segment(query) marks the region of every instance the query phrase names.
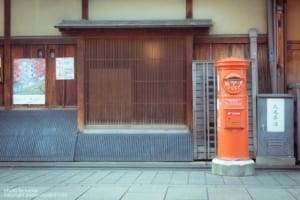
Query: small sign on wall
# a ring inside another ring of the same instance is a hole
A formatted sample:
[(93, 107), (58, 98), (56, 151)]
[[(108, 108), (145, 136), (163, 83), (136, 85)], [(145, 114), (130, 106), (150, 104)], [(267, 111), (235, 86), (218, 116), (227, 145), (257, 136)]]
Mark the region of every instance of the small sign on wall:
[(72, 57), (63, 57), (61, 58), (56, 58), (56, 80), (73, 80), (74, 78), (74, 58)]
[(284, 107), (284, 99), (267, 99), (267, 132), (284, 132), (284, 128), (285, 124), (284, 119), (285, 119), (284, 112), (285, 114)]

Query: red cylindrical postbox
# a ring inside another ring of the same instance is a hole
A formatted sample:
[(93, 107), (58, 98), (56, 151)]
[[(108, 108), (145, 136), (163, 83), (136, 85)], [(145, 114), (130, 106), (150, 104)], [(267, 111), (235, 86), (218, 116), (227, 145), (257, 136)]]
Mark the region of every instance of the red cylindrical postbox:
[(246, 60), (235, 58), (228, 58), (214, 62), (218, 72), (218, 101), (217, 105), (218, 113), (217, 150), (217, 158), (225, 160), (245, 160), (249, 159), (248, 140), (248, 107), (247, 84), (246, 77), (247, 73), (247, 69), (250, 64), (250, 62)]

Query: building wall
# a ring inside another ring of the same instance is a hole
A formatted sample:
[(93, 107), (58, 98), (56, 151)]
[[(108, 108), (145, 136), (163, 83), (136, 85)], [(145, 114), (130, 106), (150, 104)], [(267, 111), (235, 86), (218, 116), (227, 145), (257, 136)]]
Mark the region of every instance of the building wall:
[(210, 30), (210, 34), (248, 34), (248, 30), (253, 27), (257, 28), (259, 34), (265, 34), (267, 31), (267, 24), (266, 1), (264, 0), (207, 0), (193, 0), (193, 14), (195, 19), (207, 18), (211, 18), (213, 21), (213, 26)]
[(0, 37), (4, 35), (4, 14), (1, 13), (4, 13), (4, 0), (0, 0), (0, 14), (1, 12), (0, 17)]
[(24, 0), (11, 0), (12, 11), (11, 12), (12, 28), (11, 32), (12, 36), (30, 36), (53, 35), (60, 35), (59, 31), (53, 27), (58, 24), (63, 19), (72, 19), (77, 20), (81, 19), (81, 0)]
[(185, 0), (150, 0), (152, 1), (146, 0), (125, 0), (127, 1), (121, 0), (90, 0), (89, 5), (90, 19), (122, 20), (131, 20), (138, 19), (142, 20), (159, 19), (185, 19), (186, 13), (185, 4)]
[[(193, 0), (193, 15), (194, 19), (206, 19), (208, 18), (213, 20), (213, 26), (210, 30), (210, 34), (247, 34), (249, 29), (253, 27), (257, 28), (259, 33), (263, 34), (267, 32), (266, 12), (266, 0), (208, 0)], [(12, 0), (12, 36), (24, 36), (61, 35), (54, 26), (64, 19), (68, 19), (77, 20), (81, 19), (81, 0), (16, 0)], [(152, 19), (156, 20), (161, 19), (185, 19), (185, 0), (129, 0), (125, 1), (121, 0), (89, 0), (89, 17), (92, 21), (101, 19), (108, 20), (148, 20)], [(3, 26), (0, 26), (0, 36), (3, 31)], [(0, 20), (4, 17), (1, 15)], [(0, 0), (2, 4), (4, 0)]]

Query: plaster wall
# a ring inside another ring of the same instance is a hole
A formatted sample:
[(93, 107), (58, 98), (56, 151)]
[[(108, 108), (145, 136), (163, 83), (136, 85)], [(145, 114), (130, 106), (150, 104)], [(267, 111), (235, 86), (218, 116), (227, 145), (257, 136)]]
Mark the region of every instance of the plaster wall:
[(33, 36), (56, 35), (60, 35), (60, 33), (54, 26), (58, 24), (63, 19), (72, 19), (77, 20), (81, 19), (81, 0), (12, 0), (11, 3), (12, 8), (11, 15), (11, 32), (12, 36)]
[[(193, 0), (193, 19), (212, 19), (213, 25), (210, 30), (210, 34), (248, 34), (249, 29), (255, 27), (261, 35), (267, 33), (267, 23), (266, 0)], [(81, 20), (81, 0), (12, 0), (12, 36), (32, 36), (55, 35), (60, 35), (60, 31), (53, 27), (64, 19), (77, 20)], [(185, 19), (186, 11), (185, 4), (185, 0), (129, 0), (89, 0), (89, 20), (140, 20), (179, 19)], [(3, 35), (3, 16), (0, 15), (0, 36)], [(0, 0), (0, 10), (3, 6), (3, 0)], [(291, 1), (298, 2), (296, 0)]]

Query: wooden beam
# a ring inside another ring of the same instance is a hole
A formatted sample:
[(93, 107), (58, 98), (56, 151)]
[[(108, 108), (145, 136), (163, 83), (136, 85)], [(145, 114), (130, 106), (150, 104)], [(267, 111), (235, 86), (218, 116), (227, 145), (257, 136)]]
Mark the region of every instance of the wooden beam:
[(12, 46), (17, 45), (29, 45), (27, 44), (34, 45), (76, 45), (77, 41), (75, 37), (57, 36), (53, 37), (45, 36), (36, 36), (32, 37), (11, 37), (11, 44)]
[(11, 59), (11, 0), (4, 0), (4, 73), (4, 103), (5, 109), (10, 109), (11, 107), (12, 101), (11, 96), (12, 98), (12, 82), (11, 78), (12, 74)]
[[(249, 44), (250, 41), (248, 36), (247, 35), (243, 36), (232, 35), (228, 35), (226, 36), (199, 36), (195, 37), (194, 42), (194, 44)], [(267, 44), (268, 40), (266, 35), (259, 35), (257, 38), (258, 45), (259, 44)]]
[(82, 19), (88, 20), (89, 16), (89, 11), (88, 13), (89, 9), (89, 0), (82, 0)]
[(192, 5), (193, 0), (186, 0), (186, 18), (188, 19), (192, 19), (193, 17), (193, 3)]

